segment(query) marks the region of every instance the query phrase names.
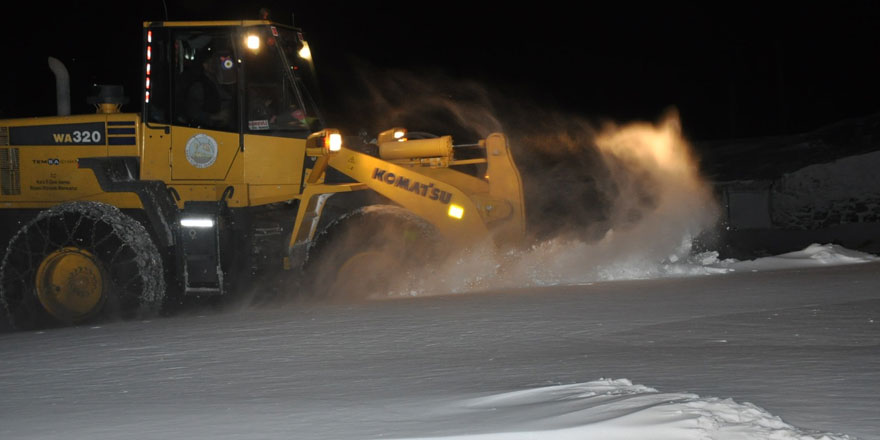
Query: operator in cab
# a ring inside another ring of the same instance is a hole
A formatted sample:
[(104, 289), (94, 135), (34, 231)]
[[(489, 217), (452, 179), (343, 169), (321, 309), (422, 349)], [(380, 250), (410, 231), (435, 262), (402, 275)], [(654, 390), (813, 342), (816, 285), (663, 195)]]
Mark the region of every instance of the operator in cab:
[(199, 52), (195, 62), (191, 63), (185, 76), (184, 111), (187, 124), (191, 126), (211, 129), (224, 130), (234, 128), (234, 119), (233, 98), (235, 93), (236, 73), (235, 64), (231, 54), (225, 54), (207, 49)]

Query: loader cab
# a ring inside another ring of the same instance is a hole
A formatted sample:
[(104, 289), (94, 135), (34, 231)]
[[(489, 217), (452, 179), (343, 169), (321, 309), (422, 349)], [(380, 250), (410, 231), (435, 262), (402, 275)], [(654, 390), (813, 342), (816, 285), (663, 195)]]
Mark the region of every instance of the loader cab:
[(297, 29), (260, 20), (227, 22), (167, 22), (145, 23), (144, 108), (144, 119), (147, 123), (241, 135), (248, 134), (301, 138), (324, 127), (317, 105), (317, 89), (308, 46)]

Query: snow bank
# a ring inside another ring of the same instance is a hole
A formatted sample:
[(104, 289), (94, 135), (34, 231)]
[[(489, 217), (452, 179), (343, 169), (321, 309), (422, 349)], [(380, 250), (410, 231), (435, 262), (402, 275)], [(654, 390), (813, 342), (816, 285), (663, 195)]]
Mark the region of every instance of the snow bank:
[(849, 436), (805, 431), (788, 424), (760, 407), (747, 403), (738, 403), (730, 399), (704, 398), (688, 393), (661, 393), (654, 389), (641, 385), (635, 385), (626, 379), (602, 379), (592, 382), (546, 387), (494, 395), (473, 399), (451, 406), (446, 414), (441, 413), (437, 416), (467, 419), (479, 419), (482, 433), (430, 438), (487, 440), (498, 439), (512, 440), (521, 439), (634, 439), (671, 440), (706, 439), (725, 440), (756, 439), (817, 440), (852, 439)]
[(848, 249), (834, 244), (826, 244), (822, 245), (814, 243), (802, 250), (783, 254), (776, 256), (760, 258), (755, 260), (739, 261), (733, 260), (711, 261), (711, 255), (705, 255), (707, 266), (723, 269), (738, 270), (742, 271), (747, 270), (755, 271), (814, 267), (819, 266), (831, 266), (864, 263), (880, 260), (880, 257), (865, 253)]
[(814, 229), (849, 223), (871, 223), (880, 221), (880, 175), (876, 171), (880, 165), (880, 152), (875, 152), (844, 158), (828, 163), (810, 165), (794, 172), (785, 174), (774, 182), (770, 192), (771, 210), (774, 224), (782, 228), (803, 229)]
[(606, 267), (600, 272), (601, 276), (597, 281), (632, 279), (644, 279), (683, 276), (695, 276), (727, 273), (737, 271), (759, 271), (804, 268), (865, 263), (876, 261), (880, 261), (880, 257), (866, 253), (848, 249), (836, 244), (818, 244), (814, 243), (802, 250), (774, 256), (742, 261), (731, 259), (720, 260), (716, 251), (700, 253), (681, 260), (672, 255), (665, 261), (641, 265), (624, 264), (616, 267)]

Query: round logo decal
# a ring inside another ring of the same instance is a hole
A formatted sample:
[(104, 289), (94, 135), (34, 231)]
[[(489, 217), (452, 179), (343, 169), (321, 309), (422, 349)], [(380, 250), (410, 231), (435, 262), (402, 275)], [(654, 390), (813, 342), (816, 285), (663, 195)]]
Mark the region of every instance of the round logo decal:
[(185, 148), (185, 154), (187, 159), (190, 164), (197, 168), (207, 168), (214, 164), (217, 158), (218, 152), (218, 146), (216, 140), (205, 134), (197, 134), (189, 139)]

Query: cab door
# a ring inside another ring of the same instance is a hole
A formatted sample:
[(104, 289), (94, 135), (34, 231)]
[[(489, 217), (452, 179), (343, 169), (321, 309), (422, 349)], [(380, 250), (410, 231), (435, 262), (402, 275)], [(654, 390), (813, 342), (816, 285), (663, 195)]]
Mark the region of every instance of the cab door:
[(234, 160), (239, 153), (239, 134), (199, 128), (172, 126), (171, 131), (171, 176), (173, 180), (226, 180)]
[(240, 92), (239, 88), (240, 68), (233, 39), (235, 27), (207, 27), (171, 29), (172, 56), (169, 62), (171, 69), (172, 98), (171, 125), (171, 180), (228, 180), (230, 170), (241, 149), (241, 123), (239, 101)]

